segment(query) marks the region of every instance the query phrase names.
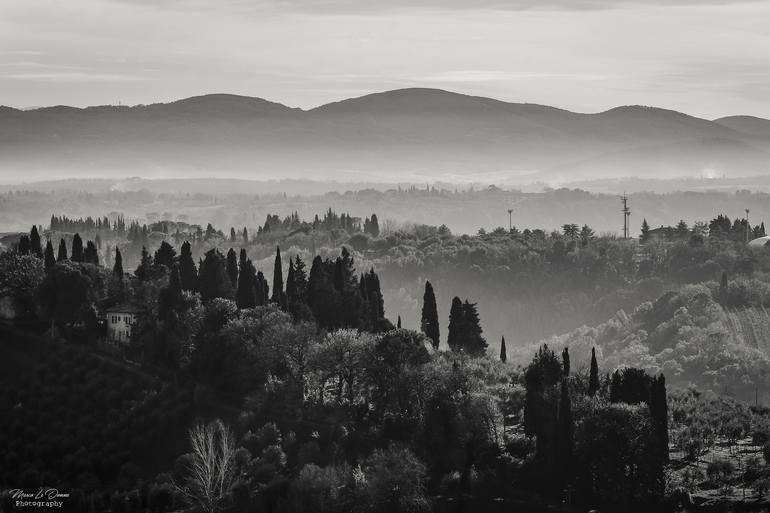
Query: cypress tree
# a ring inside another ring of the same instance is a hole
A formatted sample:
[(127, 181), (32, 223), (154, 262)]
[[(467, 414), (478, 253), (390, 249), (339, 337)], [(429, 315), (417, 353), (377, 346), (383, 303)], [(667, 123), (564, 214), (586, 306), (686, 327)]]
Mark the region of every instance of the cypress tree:
[(226, 270), (232, 286), (236, 287), (238, 283), (238, 260), (235, 252), (233, 248), (230, 248), (227, 254)]
[(609, 389), (609, 399), (611, 403), (616, 403), (621, 401), (621, 384), (622, 386), (620, 371), (616, 370), (611, 377)]
[(180, 283), (183, 290), (196, 290), (198, 275), (196, 265), (192, 257), (190, 241), (185, 241), (182, 245), (179, 260)]
[(247, 228), (245, 227), (244, 227), (242, 232), (242, 236), (243, 242), (247, 242), (249, 241), (249, 237)]
[(653, 435), (656, 445), (657, 455), (661, 462), (667, 462), (669, 458), (668, 451), (669, 438), (668, 435), (668, 420), (667, 397), (665, 381), (665, 377), (661, 374), (659, 377), (653, 378), (650, 389), (650, 397), (649, 406)]
[(462, 348), (461, 331), (462, 327), (463, 307), (462, 301), (456, 295), (452, 300), (450, 311), (447, 342), (451, 350), (456, 351), (460, 351)]
[(297, 255), (294, 261), (294, 273), (293, 277), (295, 298), (297, 302), (306, 302), (307, 298), (308, 276), (307, 278), (306, 266), (303, 260)]
[(113, 275), (117, 278), (121, 280), (123, 279), (124, 273), (122, 262), (122, 256), (120, 250), (116, 245), (115, 252), (115, 259), (113, 269)]
[(84, 252), (84, 261), (91, 264), (95, 265), (99, 265), (99, 261), (98, 252), (96, 247), (92, 240), (88, 240)]
[(307, 302), (316, 318), (321, 321), (318, 315), (320, 304), (324, 295), (324, 286), (325, 278), (324, 265), (320, 256), (315, 256), (312, 262), (310, 271), (308, 276), (307, 297)]
[(277, 246), (274, 267), (272, 294), (271, 300), (279, 305), (283, 305), (283, 285), (282, 264), (280, 251), (280, 247)]
[(256, 284), (255, 288), (257, 305), (266, 305), (269, 300), (269, 286), (266, 279), (261, 271), (257, 271)]
[(549, 458), (553, 453), (553, 445), (554, 439), (558, 392), (554, 387), (563, 379), (563, 369), (560, 361), (556, 354), (544, 343), (538, 350), (529, 366), (525, 369), (524, 378), (526, 393), (524, 415), (524, 428), (527, 436), (537, 436), (537, 455), (538, 459)]
[(504, 363), (508, 362), (507, 361), (507, 357), (506, 344), (504, 336), (502, 336), (501, 342), (500, 357), (500, 361)]
[[(240, 270), (238, 277), (238, 285), (236, 293), (236, 303), (238, 307), (242, 309), (247, 308), (254, 308), (257, 304), (257, 300), (255, 282), (255, 270), (250, 260), (245, 259), (241, 261)], [(243, 251), (241, 256), (245, 256), (245, 251)]]
[(30, 253), (38, 257), (43, 257), (43, 251), (40, 236), (36, 225), (33, 226), (30, 232)]
[(160, 291), (158, 305), (158, 312), (159, 318), (167, 322), (173, 321), (175, 311), (178, 309), (182, 302), (182, 290), (178, 268), (175, 264), (171, 269), (169, 276), (169, 285)]
[(590, 371), (589, 377), (588, 392), (589, 396), (594, 396), (598, 391), (600, 387), (599, 377), (598, 372), (598, 366), (596, 358), (595, 346), (594, 348), (593, 346), (591, 354)]
[(641, 242), (645, 242), (649, 240), (650, 234), (649, 236), (650, 228), (645, 218), (643, 221), (641, 228), (641, 232), (640, 239)]
[(64, 239), (65, 238), (60, 238), (60, 243), (58, 247), (57, 262), (61, 262), (67, 260), (68, 258), (66, 243)]
[(165, 266), (169, 270), (176, 265), (176, 251), (168, 242), (162, 241), (158, 249), (155, 253), (153, 263), (156, 267), (161, 265)]
[(434, 349), (438, 349), (440, 340), (439, 325), (436, 299), (432, 285), (429, 281), (426, 281), (423, 302), (421, 321), (421, 329), (431, 341)]
[(76, 233), (73, 238), (71, 250), (71, 260), (75, 262), (83, 262), (85, 258), (84, 253), (83, 243), (79, 233)]
[(570, 372), (570, 359), (569, 352), (567, 347), (566, 346), (563, 350), (562, 355), (562, 360), (563, 372), (565, 376), (568, 376)]
[(480, 356), (486, 353), (488, 345), (482, 334), (482, 330), (476, 304), (466, 300), (463, 304), (462, 327), (461, 331), (462, 335), (461, 343), (463, 344), (465, 352), (472, 356)]
[(204, 258), (201, 263), (198, 281), (198, 290), (203, 300), (209, 300), (215, 298), (232, 298), (233, 293), (233, 289), (226, 269), (227, 265), (225, 256), (217, 249), (213, 248), (206, 253)]
[(145, 247), (143, 246), (141, 251), (140, 264), (136, 269), (134, 274), (138, 280), (143, 281), (148, 281), (150, 278), (151, 269), (152, 265), (152, 258), (149, 254)]
[(373, 323), (375, 328), (380, 319), (384, 318), (384, 300), (381, 289), (379, 278), (372, 267), (369, 272), (364, 276), (366, 294), (370, 304)]
[(398, 314), (397, 324), (397, 328), (400, 329), (402, 328), (401, 316), (399, 315)]
[(561, 481), (560, 485), (564, 485), (570, 482), (572, 477), (573, 458), (574, 430), (571, 407), (571, 402), (567, 380), (563, 379), (561, 382), (561, 393), (559, 405), (557, 425), (557, 437), (556, 441), (557, 445), (558, 470), (561, 475)]
[(341, 257), (339, 257), (334, 261), (333, 283), (335, 290), (340, 294), (344, 291), (345, 287), (345, 279), (344, 275), (343, 262)]
[(233, 244), (236, 240), (236, 233), (234, 227), (231, 227), (230, 234), (230, 240)]
[(285, 290), (286, 299), (287, 305), (294, 305), (297, 301), (297, 297), (295, 283), (295, 276), (294, 261), (289, 257), (289, 268), (287, 274)]
[(49, 269), (55, 265), (56, 261), (53, 252), (53, 248), (52, 244), (50, 240), (47, 240), (44, 256), (45, 268)]
[(28, 235), (21, 235), (18, 244), (17, 249), (17, 253), (21, 255), (28, 255), (30, 252), (30, 239)]

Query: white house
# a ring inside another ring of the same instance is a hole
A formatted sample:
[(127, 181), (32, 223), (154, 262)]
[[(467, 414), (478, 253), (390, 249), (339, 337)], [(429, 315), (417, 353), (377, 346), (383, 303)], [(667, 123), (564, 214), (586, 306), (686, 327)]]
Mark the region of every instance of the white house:
[(121, 343), (127, 343), (130, 341), (131, 333), (138, 311), (136, 308), (129, 305), (118, 305), (105, 310), (105, 318), (107, 329), (107, 339), (112, 342)]

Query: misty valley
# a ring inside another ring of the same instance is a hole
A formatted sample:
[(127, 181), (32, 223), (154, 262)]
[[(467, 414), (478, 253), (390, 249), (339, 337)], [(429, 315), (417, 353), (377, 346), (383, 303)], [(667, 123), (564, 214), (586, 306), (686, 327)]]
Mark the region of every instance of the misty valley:
[[(488, 187), (405, 186), (312, 194), (265, 193), (178, 191), (125, 190), (93, 180), (73, 190), (65, 182), (0, 192), (0, 216), (18, 230), (0, 234), (0, 415), (0, 485), (3, 509), (14, 511), (59, 501), (66, 511), (380, 512), (405, 511), (707, 511), (762, 510), (770, 488), (770, 260), (764, 223), (765, 193), (734, 191), (627, 195), (628, 217), (616, 195), (563, 188), (531, 192)], [(627, 221), (627, 238), (611, 229)]]
[(770, 513), (770, 233), (770, 2), (753, 0), (141, 0), (0, 1), (0, 513)]

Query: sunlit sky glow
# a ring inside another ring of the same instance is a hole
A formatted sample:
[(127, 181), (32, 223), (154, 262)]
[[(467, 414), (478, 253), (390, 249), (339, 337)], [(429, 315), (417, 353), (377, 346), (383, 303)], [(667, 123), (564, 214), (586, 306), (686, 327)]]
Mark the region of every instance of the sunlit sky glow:
[(250, 95), (305, 108), (353, 96), (402, 87), (433, 87), (513, 101), (547, 104), (583, 112), (594, 112), (626, 104), (655, 105), (709, 118), (733, 114), (770, 115), (770, 2), (626, 0), (524, 0), (463, 2), (459, 0), (249, 0), (0, 0), (0, 104), (23, 108), (35, 106), (151, 103), (216, 92)]

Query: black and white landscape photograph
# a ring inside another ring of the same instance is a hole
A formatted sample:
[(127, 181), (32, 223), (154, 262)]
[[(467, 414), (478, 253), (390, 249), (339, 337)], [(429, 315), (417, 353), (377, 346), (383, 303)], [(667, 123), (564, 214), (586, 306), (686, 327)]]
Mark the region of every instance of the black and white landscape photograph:
[(750, 0), (0, 0), (0, 512), (149, 513), (734, 513), (770, 511), (770, 233), (770, 2)]

